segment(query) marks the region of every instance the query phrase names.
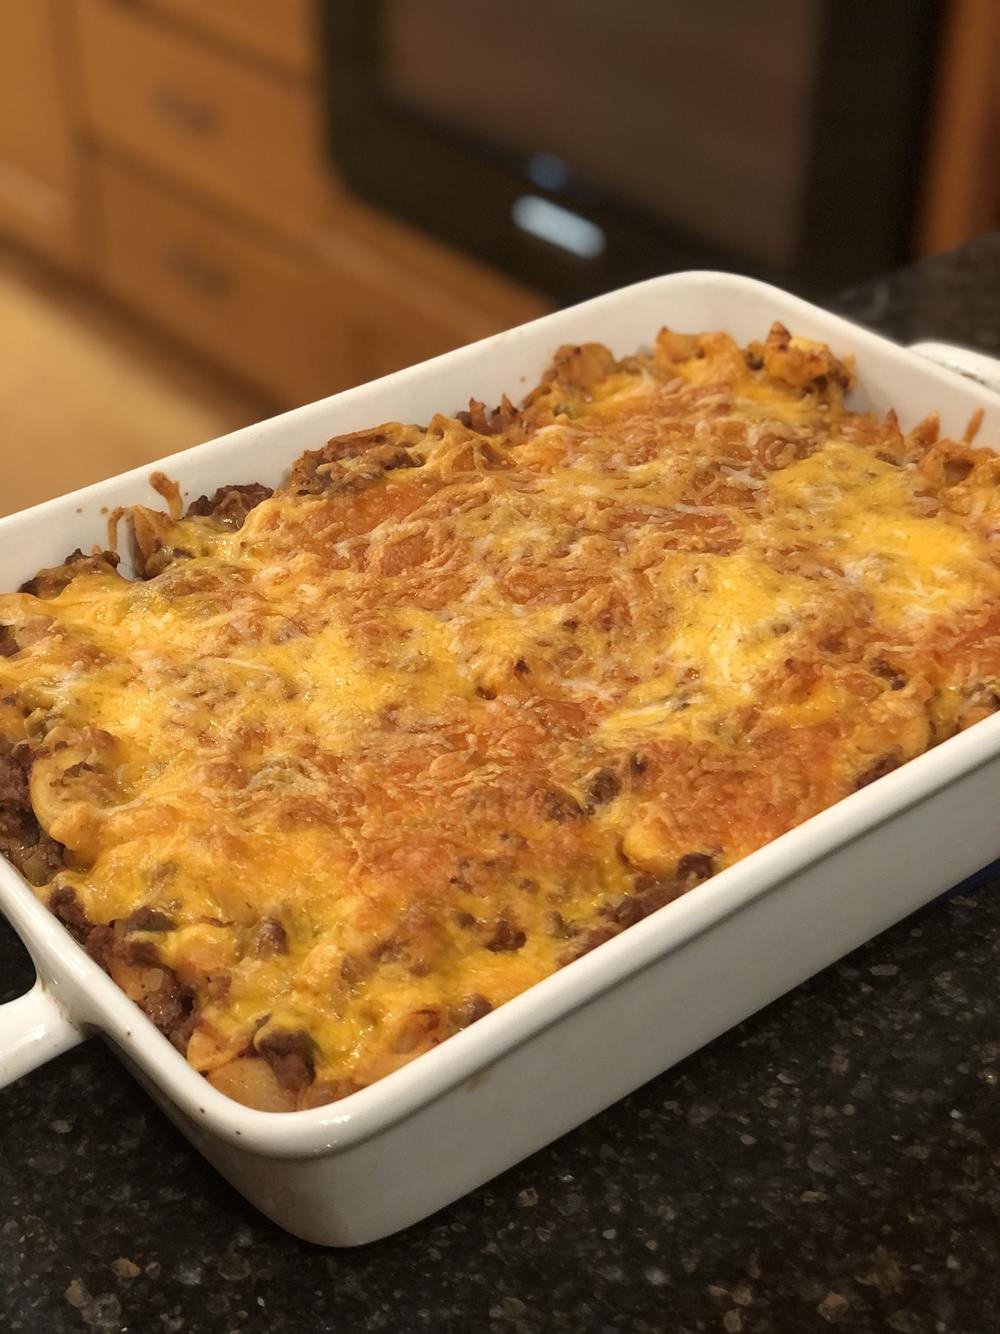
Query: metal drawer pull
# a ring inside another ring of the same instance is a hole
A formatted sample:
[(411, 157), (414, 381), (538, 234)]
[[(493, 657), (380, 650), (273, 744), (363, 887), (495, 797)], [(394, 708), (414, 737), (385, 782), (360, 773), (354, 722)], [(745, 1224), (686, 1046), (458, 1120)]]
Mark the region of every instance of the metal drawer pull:
[(188, 245), (180, 244), (167, 250), (164, 257), (168, 272), (200, 295), (216, 299), (230, 295), (235, 287), (233, 276), (223, 268), (203, 258)]
[(218, 109), (207, 103), (193, 99), (185, 93), (167, 85), (158, 85), (152, 89), (150, 101), (154, 109), (175, 126), (189, 133), (206, 136), (214, 133), (218, 126)]

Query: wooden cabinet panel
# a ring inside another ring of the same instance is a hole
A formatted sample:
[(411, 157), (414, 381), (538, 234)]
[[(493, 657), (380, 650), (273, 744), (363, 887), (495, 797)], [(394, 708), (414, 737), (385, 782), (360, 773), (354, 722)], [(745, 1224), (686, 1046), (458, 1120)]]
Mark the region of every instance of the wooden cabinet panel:
[(358, 310), (354, 324), (358, 355), (364, 379), (371, 379), (481, 339), (547, 313), (544, 298), (500, 277), (480, 264), (365, 209), (362, 216), (369, 221), (363, 238), (356, 229), (358, 209), (353, 207), (342, 225), (325, 231), (317, 248), (327, 280), (342, 285), (348, 275), (358, 290)]
[(397, 293), (414, 312), (430, 312), (435, 323), (445, 325), (462, 335), (458, 342), (468, 342), (540, 317), (552, 308), (550, 300), (456, 248), (451, 247), (425, 233), (358, 200), (344, 196), (338, 209), (336, 224), (317, 234), (316, 247), (335, 265), (356, 273), (389, 297)]
[(0, 229), (65, 264), (79, 264), (81, 254), (78, 207), (77, 157), (68, 84), (68, 53), (63, 44), (67, 34), (60, 26), (61, 14), (54, 0), (9, 0), (0, 7)]
[(291, 232), (312, 227), (324, 217), (332, 178), (321, 153), (319, 112), (311, 90), (261, 69), (245, 67), (237, 57), (203, 46), (195, 39), (152, 19), (145, 10), (127, 7), (115, 0), (80, 0), (79, 9), (85, 107), (90, 126), (108, 143)]
[(944, 8), (941, 54), (938, 64), (916, 242), (919, 253), (932, 254), (954, 247), (1000, 223), (1000, 99), (996, 75), (1000, 52), (1000, 7), (995, 0), (955, 0)]
[(316, 63), (318, 19), (316, 0), (208, 0), (145, 0), (148, 5), (207, 31), (239, 48), (297, 73), (312, 71)]
[(402, 271), (374, 251), (346, 238), (335, 254), (276, 250), (169, 193), (165, 188), (112, 161), (102, 160), (95, 167), (101, 236), (96, 273), (108, 289), (215, 362), (290, 405), (305, 402), (426, 359), (499, 330), (503, 322)]
[(496, 333), (517, 321), (478, 301), (479, 294), (472, 288), (465, 297), (458, 296), (434, 279), (429, 279), (380, 250), (377, 239), (370, 245), (348, 232), (331, 230), (325, 235), (323, 246), (318, 250), (317, 287), (341, 292), (353, 288), (356, 311), (352, 326), (360, 380), (372, 379)]
[(325, 284), (320, 293), (311, 270), (300, 261), (256, 242), (118, 165), (103, 160), (96, 167), (102, 238), (97, 264), (100, 277), (111, 291), (206, 356), (291, 406), (343, 389), (360, 377), (351, 325), (358, 307), (356, 292), (348, 282), (342, 294), (336, 284)]

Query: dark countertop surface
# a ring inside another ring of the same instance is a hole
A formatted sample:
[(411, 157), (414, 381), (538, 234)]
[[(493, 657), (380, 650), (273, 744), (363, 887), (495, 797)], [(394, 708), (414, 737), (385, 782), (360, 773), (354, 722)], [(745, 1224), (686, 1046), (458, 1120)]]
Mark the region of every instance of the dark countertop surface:
[[(990, 879), (903, 922), (589, 1123), (438, 1215), (395, 1238), (357, 1251), (327, 1251), (299, 1242), (257, 1214), (189, 1148), (100, 1042), (91, 1041), (0, 1093), (0, 1331), (6, 1334), (83, 1330), (168, 1334), (184, 1331), (352, 1331), (573, 1332), (799, 1334), (828, 1329), (909, 1334), (985, 1334), (1000, 1327), (1000, 1000), (1000, 895)], [(1000, 234), (842, 296), (837, 308), (904, 341), (934, 337), (1000, 352)], [(32, 969), (10, 930), (0, 923), (0, 1002), (27, 989)]]

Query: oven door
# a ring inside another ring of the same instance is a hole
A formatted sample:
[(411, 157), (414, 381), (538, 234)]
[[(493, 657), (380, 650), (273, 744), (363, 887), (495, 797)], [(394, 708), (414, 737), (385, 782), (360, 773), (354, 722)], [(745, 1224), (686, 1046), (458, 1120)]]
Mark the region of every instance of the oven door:
[(901, 0), (901, 5), (872, 6), (861, 0), (766, 0), (749, 7), (732, 0), (707, 0), (698, 7), (654, 0), (587, 1), (467, 0), (337, 0), (324, 6), (330, 145), (340, 172), (354, 191), (566, 302), (673, 269), (707, 265), (754, 274), (816, 296), (906, 261), (937, 35), (937, 7), (932, 0)]

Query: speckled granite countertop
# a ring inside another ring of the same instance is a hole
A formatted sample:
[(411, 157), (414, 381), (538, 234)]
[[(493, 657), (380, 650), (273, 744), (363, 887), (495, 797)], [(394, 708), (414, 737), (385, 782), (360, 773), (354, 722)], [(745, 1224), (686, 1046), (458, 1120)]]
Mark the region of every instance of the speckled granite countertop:
[[(1000, 895), (989, 881), (909, 919), (572, 1134), (422, 1225), (361, 1251), (322, 1251), (285, 1235), (246, 1205), (180, 1138), (103, 1046), (91, 1041), (0, 1094), (0, 1329), (6, 1334), (83, 1330), (173, 1334), (180, 1331), (343, 1332), (474, 1331), (789, 1334), (828, 1329), (915, 1334), (984, 1334), (1000, 1328), (1000, 1056)], [(1000, 351), (1000, 235), (843, 296), (839, 308), (906, 341), (932, 336)], [(11, 932), (0, 924), (0, 1001), (27, 988), (32, 970)]]

